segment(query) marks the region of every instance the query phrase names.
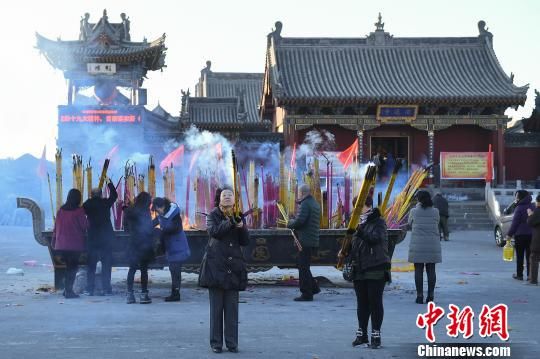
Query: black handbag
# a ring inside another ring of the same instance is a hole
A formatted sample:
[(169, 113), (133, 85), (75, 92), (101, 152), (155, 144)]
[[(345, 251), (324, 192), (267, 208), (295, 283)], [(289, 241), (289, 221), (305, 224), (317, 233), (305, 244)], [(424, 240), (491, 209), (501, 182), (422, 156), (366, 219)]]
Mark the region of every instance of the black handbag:
[(208, 283), (208, 273), (207, 256), (208, 248), (212, 246), (213, 245), (215, 240), (214, 238), (210, 238), (209, 242), (205, 250), (199, 269), (198, 285), (199, 287), (208, 288), (209, 284)]

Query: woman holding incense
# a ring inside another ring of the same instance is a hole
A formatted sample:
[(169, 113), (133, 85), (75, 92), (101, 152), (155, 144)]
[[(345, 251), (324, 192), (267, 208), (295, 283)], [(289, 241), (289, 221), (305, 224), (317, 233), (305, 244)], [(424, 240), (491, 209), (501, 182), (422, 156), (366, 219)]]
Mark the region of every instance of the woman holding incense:
[(210, 238), (206, 251), (206, 262), (201, 270), (199, 281), (200, 285), (209, 289), (210, 307), (210, 345), (214, 353), (221, 353), (223, 344), (223, 330), (225, 334), (225, 344), (229, 351), (234, 353), (238, 352), (238, 321), (239, 291), (245, 290), (247, 285), (247, 270), (241, 247), (249, 245), (249, 235), (244, 218), (235, 218), (233, 213), (234, 193), (230, 187), (216, 190), (215, 207), (207, 218), (207, 230)]

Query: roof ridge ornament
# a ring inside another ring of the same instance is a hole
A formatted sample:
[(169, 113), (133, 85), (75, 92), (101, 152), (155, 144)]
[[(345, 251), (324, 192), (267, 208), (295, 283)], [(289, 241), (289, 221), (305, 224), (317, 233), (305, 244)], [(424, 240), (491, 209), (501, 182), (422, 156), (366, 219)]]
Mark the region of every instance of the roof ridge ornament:
[(484, 20), (480, 20), (478, 23), (479, 35), (480, 38), (484, 38), (485, 39), (489, 42), (490, 46), (493, 46), (493, 35), (486, 26), (486, 22)]
[(281, 21), (276, 21), (275, 24), (275, 30), (273, 27), (268, 35), (268, 39), (273, 38), (275, 42), (279, 41), (281, 38), (281, 33), (283, 25)]
[(378, 23), (377, 21), (374, 25), (376, 26), (376, 31), (384, 31), (384, 25), (385, 25), (382, 21), (382, 16), (380, 11), (378, 17)]
[(382, 16), (379, 11), (378, 20), (374, 25), (376, 26), (376, 30), (370, 33), (367, 37), (367, 45), (378, 46), (393, 45), (393, 36), (389, 33), (384, 30), (384, 26), (385, 24), (382, 20)]

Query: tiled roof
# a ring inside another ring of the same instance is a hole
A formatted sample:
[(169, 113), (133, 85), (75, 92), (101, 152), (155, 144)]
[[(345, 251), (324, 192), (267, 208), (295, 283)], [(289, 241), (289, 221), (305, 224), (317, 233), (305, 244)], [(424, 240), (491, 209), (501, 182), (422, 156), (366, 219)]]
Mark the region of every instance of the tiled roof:
[(399, 103), (438, 104), (442, 103), (477, 104), (497, 104), (511, 106), (525, 103), (527, 87), (516, 87), (501, 68), (491, 45), (492, 35), (486, 31), (478, 37), (450, 38), (395, 38), (379, 30), (365, 38), (282, 38), (279, 32), (269, 34), (267, 65), (274, 96), (284, 103), (307, 103), (336, 102), (358, 104)]
[(258, 107), (262, 92), (263, 73), (239, 73), (213, 72), (208, 69), (201, 71), (201, 78), (196, 87), (196, 96), (200, 97), (219, 98), (228, 98), (244, 96), (244, 103), (247, 113), (246, 122), (254, 124), (260, 123), (258, 112)]
[(246, 112), (242, 112), (242, 107), (240, 98), (236, 97), (188, 97), (185, 111), (180, 117), (184, 127), (189, 126), (193, 124), (202, 129), (215, 129), (219, 128), (230, 129), (243, 129), (250, 130), (257, 129), (261, 131), (266, 131), (269, 127), (269, 123), (259, 121), (255, 122), (248, 121), (248, 116)]
[(143, 62), (148, 70), (156, 70), (160, 69), (164, 66), (165, 52), (165, 35), (150, 43), (143, 42), (133, 43), (124, 43), (112, 46), (103, 46), (96, 44), (89, 44), (83, 41), (54, 41), (46, 38), (36, 33), (37, 43), (37, 47), (53, 66), (62, 70), (70, 70), (82, 63), (97, 62), (110, 62), (128, 64), (134, 62)]
[(237, 106), (237, 98), (211, 98), (191, 97), (188, 101), (188, 106), (189, 122), (195, 124), (203, 124), (207, 125), (216, 124), (237, 124), (240, 122), (238, 117)]

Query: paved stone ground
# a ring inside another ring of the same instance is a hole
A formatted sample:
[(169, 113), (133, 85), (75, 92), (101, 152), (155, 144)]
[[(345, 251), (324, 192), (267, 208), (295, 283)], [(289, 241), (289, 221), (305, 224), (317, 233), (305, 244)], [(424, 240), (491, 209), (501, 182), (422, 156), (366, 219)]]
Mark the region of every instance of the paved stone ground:
[[(0, 358), (154, 358), (167, 357), (190, 358), (214, 358), (208, 346), (208, 292), (196, 287), (194, 275), (185, 274), (181, 303), (164, 303), (162, 298), (168, 294), (168, 271), (151, 271), (151, 293), (155, 303), (148, 305), (125, 305), (124, 298), (126, 269), (116, 268), (113, 274), (115, 296), (109, 297), (87, 297), (67, 301), (58, 293), (39, 292), (38, 288), (53, 285), (53, 276), (47, 251), (33, 240), (31, 228), (19, 227), (0, 227)], [(349, 283), (343, 281), (339, 272), (330, 267), (314, 268), (314, 274), (328, 277), (335, 285), (324, 287), (314, 302), (298, 303), (291, 301), (297, 294), (297, 288), (277, 284), (283, 275), (296, 274), (294, 270), (274, 270), (250, 276), (252, 284), (246, 292), (241, 293), (239, 354), (222, 353), (224, 357), (256, 358), (416, 358), (416, 343), (425, 343), (424, 332), (415, 326), (415, 317), (427, 307), (415, 303), (413, 272), (393, 273), (393, 282), (385, 291), (385, 316), (382, 333), (383, 349), (354, 348), (350, 345), (357, 325), (355, 297)], [(454, 232), (451, 241), (443, 243), (443, 263), (437, 267), (436, 302), (447, 309), (450, 302), (460, 306), (470, 305), (478, 316), (483, 304), (507, 303), (509, 309), (510, 341), (514, 358), (540, 358), (538, 329), (540, 296), (540, 287), (532, 287), (511, 279), (515, 264), (503, 262), (501, 250), (495, 246), (490, 232)], [(500, 342), (497, 337), (489, 339), (480, 338), (475, 320), (475, 335), (471, 341), (447, 338), (444, 327), (448, 322), (445, 317), (435, 328), (438, 342)], [(395, 259), (405, 261), (408, 247), (408, 238), (396, 248)], [(22, 268), (25, 276), (6, 275), (6, 270), (11, 267)], [(31, 267), (23, 264), (34, 259), (38, 265)]]

